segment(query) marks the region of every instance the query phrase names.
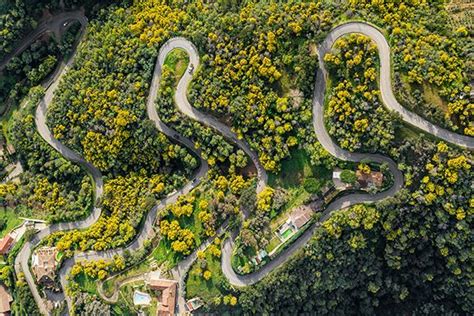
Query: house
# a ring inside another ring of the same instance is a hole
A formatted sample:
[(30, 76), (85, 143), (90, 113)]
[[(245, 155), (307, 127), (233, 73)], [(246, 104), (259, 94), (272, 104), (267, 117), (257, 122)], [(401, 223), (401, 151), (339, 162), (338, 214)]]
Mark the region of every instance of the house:
[(197, 297), (194, 297), (186, 302), (186, 307), (189, 312), (192, 312), (204, 305), (204, 304), (201, 298)]
[(14, 238), (9, 234), (8, 234), (4, 236), (0, 242), (0, 255), (7, 255), (12, 246), (14, 242)]
[(362, 188), (370, 187), (374, 187), (379, 188), (382, 186), (383, 182), (383, 174), (380, 172), (376, 171), (372, 171), (368, 173), (365, 173), (360, 170), (356, 171), (357, 180), (359, 184)]
[(5, 316), (10, 315), (10, 304), (13, 300), (12, 296), (10, 294), (7, 289), (4, 285), (0, 285), (0, 316)]
[(159, 301), (159, 305), (157, 309), (157, 316), (171, 316), (175, 315), (176, 296), (177, 288), (177, 281), (173, 280), (163, 279), (159, 279), (151, 278), (148, 282), (149, 287), (155, 290), (162, 291), (161, 298)]
[(57, 266), (56, 257), (58, 252), (56, 247), (42, 247), (35, 251), (32, 257), (32, 269), (37, 279), (38, 283), (42, 284), (47, 287), (54, 285), (54, 281), (56, 274), (56, 270)]
[(303, 205), (298, 207), (290, 214), (289, 218), (294, 227), (298, 230), (311, 220), (313, 212), (311, 208), (307, 205)]
[(305, 205), (301, 205), (303, 206), (296, 207), (291, 213), (288, 218), (286, 222), (281, 225), (278, 230), (278, 234), (277, 235), (280, 239), (283, 242), (287, 240), (296, 233), (299, 229), (305, 225), (311, 220), (313, 213), (312, 207)]

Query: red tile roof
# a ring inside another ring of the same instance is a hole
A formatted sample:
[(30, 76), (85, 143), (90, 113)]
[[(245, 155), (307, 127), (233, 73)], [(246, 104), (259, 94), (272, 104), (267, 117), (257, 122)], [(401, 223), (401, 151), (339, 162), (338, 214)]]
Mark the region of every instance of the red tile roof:
[(381, 172), (373, 171), (367, 174), (362, 172), (358, 170), (357, 169), (356, 174), (359, 183), (363, 186), (367, 186), (371, 184), (375, 185), (377, 187), (381, 187), (383, 183), (383, 175)]
[(36, 276), (38, 282), (50, 282), (54, 280), (56, 272), (56, 268), (57, 264), (56, 260), (57, 250), (55, 247), (42, 247), (37, 250), (34, 254), (34, 258), (32, 264), (32, 269)]
[(7, 254), (10, 249), (11, 245), (13, 244), (14, 240), (8, 233), (0, 242), (0, 254), (2, 255)]
[(173, 316), (175, 313), (176, 298), (177, 284), (176, 280), (157, 279), (153, 279), (149, 281), (149, 286), (154, 289), (162, 291), (162, 295), (160, 303), (157, 309), (157, 316)]
[(10, 312), (10, 303), (13, 300), (10, 294), (5, 287), (6, 286), (0, 285), (0, 313), (6, 313)]

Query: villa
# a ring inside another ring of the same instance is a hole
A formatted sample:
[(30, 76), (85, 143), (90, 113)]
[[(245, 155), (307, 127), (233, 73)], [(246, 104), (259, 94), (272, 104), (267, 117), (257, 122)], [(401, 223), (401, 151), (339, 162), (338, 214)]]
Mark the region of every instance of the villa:
[(359, 170), (356, 171), (357, 181), (362, 188), (373, 187), (379, 188), (382, 186), (383, 182), (383, 178), (384, 178), (382, 173), (377, 171), (372, 171), (369, 173), (364, 173)]
[(159, 304), (157, 310), (157, 316), (170, 316), (175, 315), (176, 296), (177, 288), (177, 281), (173, 280), (165, 279), (159, 279), (151, 278), (147, 283), (150, 288), (157, 290), (162, 291), (161, 300), (159, 300)]
[(35, 251), (32, 257), (32, 269), (37, 279), (38, 283), (42, 284), (47, 287), (53, 286), (56, 274), (56, 270), (57, 266), (56, 257), (58, 252), (55, 247), (42, 247)]
[(0, 316), (5, 316), (10, 315), (10, 304), (13, 300), (12, 296), (10, 294), (7, 289), (4, 285), (0, 285)]
[(290, 214), (289, 218), (294, 227), (298, 230), (302, 227), (307, 223), (309, 222), (312, 216), (313, 212), (311, 208), (305, 205), (303, 205), (298, 207)]
[(287, 240), (311, 220), (313, 213), (312, 208), (306, 205), (302, 205), (295, 208), (291, 213), (285, 223), (281, 225), (278, 231), (278, 236), (282, 242)]

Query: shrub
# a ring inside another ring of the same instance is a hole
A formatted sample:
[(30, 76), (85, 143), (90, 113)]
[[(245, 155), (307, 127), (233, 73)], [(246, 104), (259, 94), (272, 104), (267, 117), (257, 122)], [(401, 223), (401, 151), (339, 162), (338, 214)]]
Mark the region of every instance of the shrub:
[(345, 183), (353, 184), (357, 181), (357, 177), (355, 172), (351, 170), (343, 170), (341, 173), (341, 181)]
[(320, 182), (315, 178), (306, 178), (304, 181), (303, 185), (305, 190), (310, 193), (315, 193), (319, 191), (320, 187)]

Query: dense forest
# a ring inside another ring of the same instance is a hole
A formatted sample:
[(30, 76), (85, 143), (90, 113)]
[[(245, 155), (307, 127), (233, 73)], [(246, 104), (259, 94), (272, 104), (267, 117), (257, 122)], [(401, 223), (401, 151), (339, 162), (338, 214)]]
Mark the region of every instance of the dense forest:
[(54, 39), (47, 34), (36, 40), (26, 49), (16, 56), (11, 59), (0, 75), (0, 110), (2, 115), (6, 115), (7, 109), (18, 103), (24, 96), (28, 94), (29, 89), (39, 84), (52, 73), (62, 59), (68, 56), (77, 37), (80, 29), (80, 24), (76, 22), (70, 24), (60, 40)]
[(254, 287), (244, 289), (240, 299), (243, 309), (250, 313), (303, 313), (317, 310), (322, 314), (375, 314), (390, 311), (394, 314), (402, 313), (437, 314), (466, 314), (472, 311), (472, 292), (470, 271), (473, 263), (469, 251), (472, 238), (472, 201), (470, 184), (473, 180), (472, 156), (440, 142), (437, 146), (428, 141), (422, 139), (412, 143), (407, 141), (399, 148), (403, 163), (407, 164), (407, 188), (398, 196), (371, 206), (357, 206), (337, 212), (317, 231), (313, 239), (297, 257), (279, 271), (271, 275)]
[[(385, 29), (392, 48), (394, 67), (395, 90), (398, 95), (398, 99), (408, 108), (421, 114), (436, 123), (456, 131), (461, 134), (474, 135), (472, 103), (468, 97), (471, 90), (472, 72), (467, 72), (464, 65), (472, 59), (472, 26), (453, 24), (443, 1), (421, 1), (417, 0), (403, 1), (384, 1), (350, 0), (346, 14), (348, 18), (361, 18)], [(451, 1), (456, 5), (459, 1)]]
[(91, 181), (85, 172), (78, 166), (65, 159), (42, 139), (36, 130), (33, 113), (36, 106), (43, 94), (42, 88), (31, 90), (26, 106), (15, 114), (12, 119), (12, 123), (9, 127), (8, 132), (10, 140), (18, 152), (18, 158), (25, 170), (21, 177), (20, 184), (12, 183), (0, 184), (0, 201), (4, 207), (13, 208), (18, 216), (41, 218), (53, 222), (67, 221), (84, 217), (90, 212), (92, 205), (92, 186)]
[(368, 37), (360, 35), (351, 35), (347, 38), (338, 39), (333, 48), (336, 53), (324, 55), (324, 60), (331, 74), (330, 81), (330, 96), (327, 103), (325, 117), (330, 122), (328, 132), (335, 138), (342, 148), (351, 151), (360, 151), (387, 152), (393, 143), (392, 142), (395, 137), (395, 127), (397, 123), (397, 117), (388, 113), (380, 99), (380, 92), (377, 86), (377, 71), (378, 57), (377, 48)]
[[(81, 7), (85, 9), (89, 14), (94, 13), (94, 7), (98, 7), (96, 1), (88, 0), (66, 0), (62, 1), (58, 0), (4, 0), (0, 2), (0, 60), (12, 50), (20, 39), (30, 31), (37, 27), (40, 23), (47, 19), (51, 14), (65, 10), (77, 9)], [(104, 5), (113, 1), (102, 1)]]
[[(472, 106), (466, 60), (472, 57), (472, 29), (451, 25), (444, 1), (404, 0), (295, 1), (281, 2), (220, 0), (216, 1), (171, 1), (150, 0), (117, 2), (91, 15), (86, 34), (77, 51), (74, 63), (60, 84), (48, 114), (48, 125), (58, 140), (80, 154), (104, 173), (104, 194), (100, 202), (103, 213), (99, 220), (87, 230), (58, 232), (48, 237), (43, 243), (56, 246), (69, 257), (76, 251), (111, 249), (127, 245), (139, 232), (144, 218), (155, 202), (180, 188), (198, 166), (198, 159), (186, 148), (164, 136), (147, 117), (146, 102), (158, 49), (172, 36), (185, 36), (199, 48), (201, 67), (195, 70), (188, 97), (193, 106), (219, 118), (250, 144), (267, 170), (274, 173), (282, 170), (282, 163), (300, 149), (309, 154), (312, 165), (331, 170), (338, 163), (316, 140), (312, 124), (311, 102), (317, 64), (317, 45), (334, 25), (349, 20), (366, 20), (382, 28), (392, 47), (394, 90), (403, 105), (435, 123), (461, 134), (474, 135)], [(472, 256), (469, 251), (472, 241), (472, 153), (414, 133), (383, 107), (378, 88), (378, 57), (375, 44), (364, 36), (352, 35), (338, 40), (332, 52), (323, 58), (331, 74), (325, 113), (329, 132), (344, 150), (386, 153), (398, 162), (405, 176), (405, 189), (393, 198), (371, 205), (357, 205), (334, 214), (316, 233), (313, 239), (292, 261), (257, 284), (225, 296), (229, 304), (249, 313), (270, 313), (375, 314), (393, 311), (428, 314), (472, 313)], [(172, 52), (165, 65), (156, 106), (161, 120), (196, 143), (211, 167), (206, 187), (179, 200), (160, 215), (161, 245), (182, 257), (194, 250), (228, 218), (236, 224), (239, 212), (251, 213), (240, 234), (240, 242), (246, 247), (265, 246), (271, 237), (268, 228), (272, 210), (280, 209), (287, 198), (286, 190), (268, 188), (256, 196), (248, 156), (214, 130), (188, 119), (174, 107), (173, 91), (188, 62), (183, 52)], [(20, 99), (30, 91), (25, 103), (5, 126), (24, 170), (19, 183), (0, 184), (0, 202), (21, 216), (33, 216), (56, 222), (83, 218), (91, 209), (93, 186), (87, 174), (44, 143), (36, 131), (33, 112), (44, 91), (37, 87), (69, 52), (78, 30), (75, 26), (61, 43), (43, 37), (10, 62), (0, 78), (0, 100), (20, 105)], [(39, 24), (46, 10), (51, 13), (84, 5), (89, 15), (95, 1), (17, 1), (0, 3), (0, 58), (9, 53), (18, 39)], [(144, 251), (108, 262), (83, 263), (74, 267), (72, 278), (84, 275), (96, 280), (140, 262), (152, 249), (147, 247)], [(78, 284), (72, 284), (77, 313), (110, 312), (110, 306), (81, 291)], [(198, 279), (212, 280), (221, 253), (215, 245), (197, 261), (206, 269), (193, 269)], [(26, 284), (21, 278), (16, 287), (16, 296), (24, 313), (35, 314)]]

